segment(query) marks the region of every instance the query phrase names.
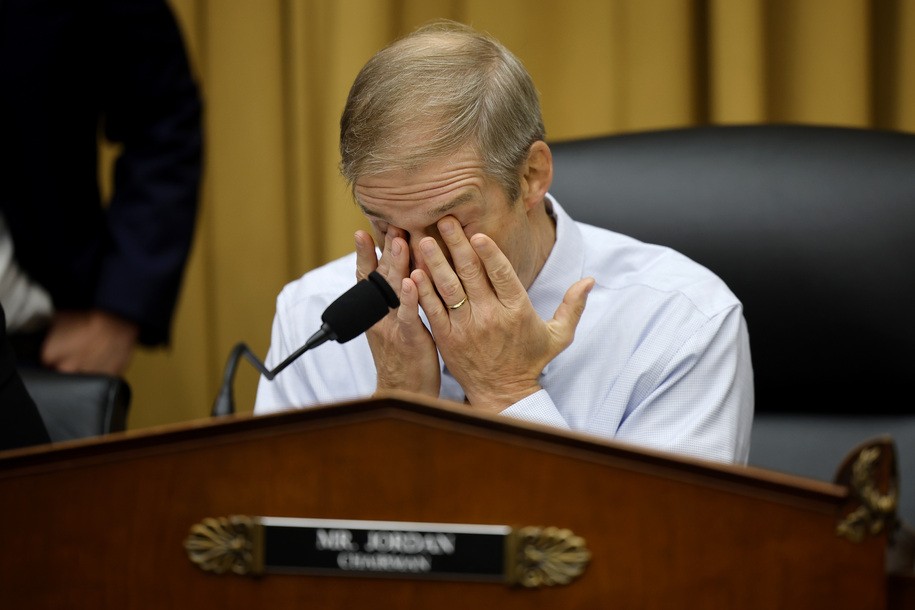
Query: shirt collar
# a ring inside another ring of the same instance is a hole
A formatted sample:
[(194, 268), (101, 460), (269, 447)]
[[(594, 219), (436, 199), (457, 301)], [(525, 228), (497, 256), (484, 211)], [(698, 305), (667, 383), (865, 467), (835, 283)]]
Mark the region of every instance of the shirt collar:
[(546, 262), (530, 287), (528, 293), (535, 310), (542, 319), (551, 320), (569, 287), (582, 276), (584, 261), (584, 245), (579, 227), (551, 195), (547, 193), (546, 198), (547, 211), (551, 213), (556, 222), (556, 240)]

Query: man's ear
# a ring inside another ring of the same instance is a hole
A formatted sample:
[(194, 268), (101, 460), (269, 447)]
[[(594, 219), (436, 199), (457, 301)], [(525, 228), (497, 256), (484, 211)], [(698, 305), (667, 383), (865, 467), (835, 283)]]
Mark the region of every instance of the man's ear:
[(552, 154), (547, 144), (541, 140), (536, 140), (529, 149), (527, 159), (522, 169), (520, 196), (525, 207), (528, 211), (543, 200), (552, 182), (553, 172)]

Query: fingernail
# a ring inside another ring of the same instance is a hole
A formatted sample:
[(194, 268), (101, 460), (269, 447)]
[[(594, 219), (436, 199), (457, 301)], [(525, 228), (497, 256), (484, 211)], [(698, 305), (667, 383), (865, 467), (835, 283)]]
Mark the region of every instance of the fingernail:
[(395, 239), (392, 243), (391, 248), (392, 255), (399, 256), (401, 252), (401, 245), (400, 241)]
[(433, 254), (435, 250), (435, 242), (432, 238), (428, 238), (420, 241), (420, 247), (423, 253), (428, 254)]
[(455, 230), (454, 222), (450, 219), (445, 219), (440, 222), (440, 230), (443, 235), (447, 235), (449, 236), (453, 234)]

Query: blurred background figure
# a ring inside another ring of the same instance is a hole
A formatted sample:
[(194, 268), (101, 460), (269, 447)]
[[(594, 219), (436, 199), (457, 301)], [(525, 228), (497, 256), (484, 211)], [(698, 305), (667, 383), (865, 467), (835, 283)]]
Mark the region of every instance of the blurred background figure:
[[(6, 326), (18, 361), (68, 372), (124, 373), (137, 344), (156, 346), (169, 343), (172, 319), (196, 223), (202, 167), (202, 104), (176, 20), (166, 0), (3, 0), (0, 4), (0, 130), (0, 300), (7, 314)], [(111, 198), (103, 198), (100, 182), (99, 145), (100, 137), (118, 146)]]

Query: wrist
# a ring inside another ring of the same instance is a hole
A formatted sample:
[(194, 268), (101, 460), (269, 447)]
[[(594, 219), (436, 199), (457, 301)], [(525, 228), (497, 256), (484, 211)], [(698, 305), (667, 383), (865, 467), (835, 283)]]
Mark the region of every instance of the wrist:
[(465, 390), (468, 403), (475, 409), (493, 413), (500, 413), (511, 406), (543, 389), (537, 381), (521, 384), (502, 384), (488, 391)]

